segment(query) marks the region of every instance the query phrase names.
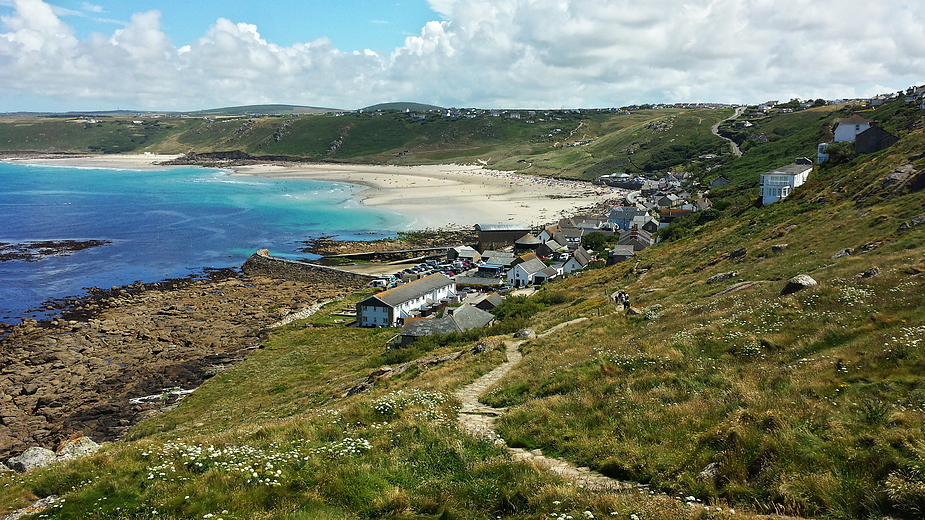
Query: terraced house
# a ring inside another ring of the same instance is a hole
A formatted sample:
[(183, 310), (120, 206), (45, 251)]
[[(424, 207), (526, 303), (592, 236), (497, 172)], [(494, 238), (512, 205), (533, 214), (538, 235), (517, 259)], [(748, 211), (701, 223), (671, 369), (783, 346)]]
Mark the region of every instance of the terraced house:
[(356, 306), (357, 322), (360, 327), (391, 327), (400, 326), (405, 319), (417, 315), (422, 307), (449, 297), (455, 294), (456, 288), (455, 282), (444, 274), (436, 273), (416, 281), (393, 288), (374, 295), (359, 302)]

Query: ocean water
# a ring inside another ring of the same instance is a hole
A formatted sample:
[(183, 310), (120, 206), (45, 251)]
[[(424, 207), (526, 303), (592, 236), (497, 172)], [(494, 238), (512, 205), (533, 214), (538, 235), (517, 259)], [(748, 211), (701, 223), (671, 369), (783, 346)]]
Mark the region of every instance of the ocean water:
[(66, 256), (45, 256), (36, 261), (0, 261), (0, 321), (16, 323), (25, 317), (47, 318), (45, 311), (34, 311), (47, 300), (82, 295), (89, 286), (108, 287), (140, 281), (151, 282), (194, 274), (205, 268), (240, 266), (256, 249), (267, 248), (273, 255), (296, 259), (314, 257), (298, 251), (301, 241), (328, 234), (347, 239), (375, 239), (409, 227), (408, 219), (398, 214), (362, 206), (357, 193), (363, 188), (349, 184), (302, 180), (281, 180), (230, 175), (226, 170), (181, 167), (158, 170), (125, 170), (58, 167), (0, 163), (0, 242), (16, 244), (44, 240), (108, 240), (109, 244), (78, 251)]

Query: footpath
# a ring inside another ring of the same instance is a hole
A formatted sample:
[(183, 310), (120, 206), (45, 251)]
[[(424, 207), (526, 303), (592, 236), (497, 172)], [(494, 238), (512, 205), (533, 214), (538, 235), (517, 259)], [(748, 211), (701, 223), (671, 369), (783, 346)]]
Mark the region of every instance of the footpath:
[[(507, 409), (490, 407), (479, 402), (479, 397), (504, 376), (521, 361), (522, 355), (518, 347), (527, 340), (506, 342), (507, 361), (475, 381), (457, 391), (454, 395), (462, 404), (459, 414), (459, 420), (462, 430), (476, 436), (489, 439), (499, 444), (504, 444), (515, 460), (528, 461), (554, 474), (572, 481), (589, 489), (603, 490), (632, 489), (645, 489), (644, 485), (616, 480), (593, 471), (586, 467), (577, 467), (567, 462), (546, 456), (539, 450), (528, 451), (523, 449), (507, 446), (504, 440), (495, 432), (495, 420)], [(581, 318), (560, 324), (537, 336), (542, 337), (563, 328), (588, 320), (588, 318)]]

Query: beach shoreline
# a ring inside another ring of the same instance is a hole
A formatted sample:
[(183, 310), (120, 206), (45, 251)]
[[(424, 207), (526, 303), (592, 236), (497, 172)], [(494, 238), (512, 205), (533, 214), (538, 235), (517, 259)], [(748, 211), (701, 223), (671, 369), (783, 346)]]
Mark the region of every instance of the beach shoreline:
[[(583, 181), (566, 181), (536, 177), (487, 169), (481, 166), (457, 165), (394, 166), (390, 165), (271, 163), (221, 167), (235, 176), (253, 176), (272, 179), (300, 179), (348, 183), (365, 187), (356, 194), (364, 206), (390, 211), (402, 215), (409, 221), (404, 231), (469, 227), (479, 223), (513, 223), (539, 227), (579, 213), (620, 195), (617, 190)], [(86, 168), (137, 169), (158, 169), (172, 166), (161, 164), (179, 157), (173, 155), (136, 154), (132, 155), (30, 156), (2, 158), (5, 162)]]

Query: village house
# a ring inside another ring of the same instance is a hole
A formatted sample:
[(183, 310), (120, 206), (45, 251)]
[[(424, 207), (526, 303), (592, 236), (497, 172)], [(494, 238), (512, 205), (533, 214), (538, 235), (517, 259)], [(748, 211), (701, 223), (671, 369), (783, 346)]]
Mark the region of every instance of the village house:
[(854, 142), (857, 135), (869, 129), (875, 122), (856, 115), (849, 118), (845, 118), (837, 119), (834, 128), (834, 142)]
[(541, 240), (532, 234), (529, 233), (517, 239), (514, 243), (514, 249), (516, 254), (522, 254), (530, 252), (535, 252), (542, 243)]
[(467, 304), (455, 308), (451, 307), (447, 308), (444, 316), (439, 318), (409, 318), (403, 326), (399, 336), (398, 346), (404, 347), (423, 337), (439, 334), (447, 334), (455, 332), (464, 332), (476, 328), (490, 325), (495, 318), (491, 313)]
[(447, 252), (447, 261), (454, 261), (459, 260), (474, 263), (481, 259), (481, 254), (473, 248), (469, 246), (456, 246), (458, 247), (449, 248)]
[(635, 228), (634, 228), (621, 233), (618, 245), (631, 246), (637, 252), (653, 245), (654, 244), (654, 240), (650, 232)]
[(528, 254), (520, 257), (520, 262), (515, 264), (506, 274), (507, 282), (514, 287), (522, 287), (534, 283), (534, 279), (535, 275), (547, 267), (543, 261), (538, 258), (535, 254)]
[(592, 260), (590, 253), (580, 246), (563, 265), (562, 268), (562, 273), (570, 273), (584, 268), (588, 266)]
[(644, 230), (650, 233), (655, 233), (659, 228), (659, 224), (658, 219), (649, 215), (641, 216), (634, 217), (630, 224), (630, 229), (635, 228)]
[(855, 138), (855, 144), (854, 148), (856, 153), (873, 153), (888, 148), (897, 142), (900, 138), (873, 124), (870, 128), (858, 134)]
[(608, 266), (625, 261), (635, 256), (635, 251), (633, 245), (618, 245), (608, 251), (608, 257), (606, 263)]
[(392, 327), (401, 325), (405, 319), (417, 315), (420, 310), (430, 304), (454, 296), (456, 291), (456, 285), (453, 280), (442, 274), (436, 273), (416, 281), (387, 290), (369, 297), (356, 304), (357, 324), (361, 327)]
[(760, 195), (762, 199), (762, 204), (770, 204), (778, 201), (786, 197), (797, 187), (806, 182), (809, 174), (812, 170), (813, 166), (804, 164), (789, 164), (760, 175)]
[(730, 181), (721, 176), (719, 176), (711, 181), (709, 185), (711, 189), (716, 188), (727, 186), (730, 184)]
[(490, 312), (492, 310), (503, 302), (503, 299), (496, 291), (488, 294), (480, 294), (471, 300), (467, 300), (467, 303), (482, 310)]
[(647, 215), (648, 211), (637, 206), (633, 205), (631, 206), (620, 206), (612, 208), (609, 213), (607, 221), (622, 230), (628, 230), (634, 217)]
[(551, 239), (546, 241), (542, 244), (536, 249), (536, 253), (540, 258), (553, 256), (554, 254), (568, 249), (565, 245), (558, 243), (555, 239)]

